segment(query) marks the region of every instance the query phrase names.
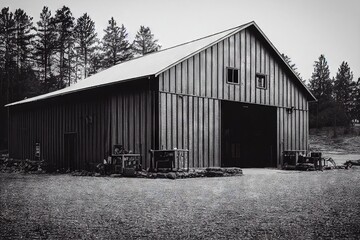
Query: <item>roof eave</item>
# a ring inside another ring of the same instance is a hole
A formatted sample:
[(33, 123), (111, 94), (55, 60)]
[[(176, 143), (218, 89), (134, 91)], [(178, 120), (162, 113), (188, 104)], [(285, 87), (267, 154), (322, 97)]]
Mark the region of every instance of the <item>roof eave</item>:
[[(125, 80), (108, 83), (105, 84), (92, 86), (81, 89), (75, 89), (75, 90), (57, 94), (55, 95), (39, 99), (31, 100), (33, 98), (26, 99), (8, 104), (3, 107), (10, 107), (24, 104), (37, 102), (46, 100), (66, 95), (93, 89), (98, 88), (109, 86), (113, 85), (127, 82), (139, 79), (153, 77), (156, 75), (154, 74), (150, 74), (148, 75), (147, 75), (139, 77), (127, 79)], [(36, 96), (37, 97), (32, 97), (34, 98), (38, 97)], [(83, 81), (86, 79), (82, 80)]]

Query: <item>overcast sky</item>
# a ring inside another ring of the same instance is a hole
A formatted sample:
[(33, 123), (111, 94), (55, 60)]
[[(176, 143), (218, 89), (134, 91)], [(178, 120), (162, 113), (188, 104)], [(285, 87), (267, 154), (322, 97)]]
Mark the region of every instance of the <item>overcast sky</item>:
[(161, 44), (165, 48), (243, 24), (251, 21), (255, 21), (279, 51), (288, 55), (296, 65), (300, 73), (304, 79), (309, 79), (312, 73), (314, 61), (322, 54), (324, 54), (330, 66), (331, 76), (335, 76), (338, 68), (342, 61), (348, 62), (354, 74), (354, 79), (360, 78), (360, 0), (354, 0), (258, 0), (181, 0), (177, 1), (165, 0), (69, 0), (1, 0), (1, 7), (9, 7), (13, 11), (18, 8), (24, 9), (28, 14), (34, 18), (34, 22), (38, 21), (41, 10), (46, 4), (53, 13), (64, 5), (69, 7), (76, 19), (86, 11), (95, 22), (97, 31), (101, 37), (108, 20), (113, 16), (118, 24), (124, 24), (128, 31), (131, 42), (140, 25), (149, 26)]

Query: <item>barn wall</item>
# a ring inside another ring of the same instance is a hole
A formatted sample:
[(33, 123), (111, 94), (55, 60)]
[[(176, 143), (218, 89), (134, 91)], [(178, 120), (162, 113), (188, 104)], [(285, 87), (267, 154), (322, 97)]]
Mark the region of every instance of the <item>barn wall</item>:
[(109, 104), (107, 98), (101, 98), (95, 100), (67, 102), (61, 103), (52, 102), (47, 104), (18, 106), (10, 108), (10, 121), (13, 123), (10, 125), (9, 148), (10, 157), (20, 159), (35, 159), (35, 145), (38, 141), (41, 146), (41, 158), (55, 167), (60, 168), (66, 168), (64, 156), (64, 133), (76, 133), (76, 159), (75, 168), (89, 168), (91, 164), (100, 162), (106, 157), (105, 153), (109, 147), (109, 141), (107, 137), (107, 133), (109, 126), (108, 115), (108, 111)]
[(160, 133), (160, 148), (165, 149), (171, 149), (175, 148), (182, 149), (190, 149), (189, 156), (189, 163), (190, 167), (197, 167), (220, 166), (221, 152), (220, 144), (221, 136), (221, 124), (220, 109), (221, 105), (219, 100), (192, 96), (180, 96), (176, 94), (168, 93), (160, 93), (160, 119), (159, 123)]
[(10, 157), (18, 159), (35, 159), (35, 144), (40, 141), (41, 147), (41, 158), (58, 168), (67, 168), (66, 162), (64, 158), (64, 133), (76, 133), (76, 162), (73, 166), (77, 169), (89, 168), (99, 163), (111, 153), (113, 144), (122, 144), (125, 148), (135, 153), (142, 153), (142, 166), (149, 166), (149, 156), (148, 151), (151, 145), (152, 127), (151, 106), (153, 93), (148, 90), (147, 84), (142, 83), (135, 85), (103, 90), (96, 90), (91, 93), (65, 97), (61, 100), (57, 99), (48, 100), (43, 102), (10, 107), (9, 146)]
[[(307, 149), (308, 125), (308, 104), (306, 95), (298, 80), (294, 78), (285, 65), (268, 45), (257, 36), (251, 28), (247, 28), (176, 65), (165, 71), (159, 75), (159, 89), (161, 93), (160, 104), (163, 108), (160, 112), (160, 118), (164, 113), (168, 114), (173, 103), (180, 96), (184, 99), (203, 99), (193, 106), (193, 112), (205, 112), (204, 118), (210, 118), (212, 113), (208, 112), (202, 102), (219, 102), (219, 100), (225, 100), (278, 107), (278, 126), (274, 126), (278, 128), (278, 160), (280, 164), (282, 151), (292, 149)], [(226, 83), (226, 67), (239, 68), (239, 84)], [(161, 137), (167, 135), (167, 139), (181, 138), (178, 133), (174, 133), (174, 125), (169, 124), (161, 125), (160, 133)], [(262, 73), (267, 75), (267, 89), (255, 88), (255, 77), (256, 73)], [(202, 154), (203, 145), (189, 145), (189, 149), (193, 152), (193, 158), (197, 159), (196, 153)], [(195, 159), (194, 166), (201, 165), (203, 161), (211, 162), (210, 158), (203, 160), (200, 154), (198, 164)], [(202, 140), (202, 131), (198, 131), (194, 138)], [(287, 113), (285, 108), (295, 107), (292, 114)], [(220, 144), (220, 135), (216, 135), (214, 143)], [(176, 145), (170, 145), (161, 138), (161, 143), (168, 147)], [(208, 132), (210, 136), (215, 136), (215, 132)], [(188, 125), (182, 127), (189, 128), (192, 126)], [(199, 121), (193, 124), (203, 124)]]

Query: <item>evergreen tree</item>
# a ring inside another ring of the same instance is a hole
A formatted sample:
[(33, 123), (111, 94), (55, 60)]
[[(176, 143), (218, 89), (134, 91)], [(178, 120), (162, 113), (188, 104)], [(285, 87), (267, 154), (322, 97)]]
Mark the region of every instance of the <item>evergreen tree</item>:
[(104, 67), (107, 68), (115, 65), (119, 63), (127, 60), (133, 57), (133, 55), (131, 51), (131, 47), (129, 41), (127, 40), (128, 34), (123, 24), (120, 28), (117, 24), (113, 17), (108, 21), (109, 24), (105, 30), (104, 29), (105, 34), (103, 38), (104, 60)]
[(84, 68), (84, 77), (86, 78), (88, 75), (89, 69), (88, 71), (89, 66), (88, 65), (89, 57), (93, 52), (95, 49), (94, 50), (93, 46), (96, 40), (97, 33), (95, 31), (95, 24), (87, 14), (86, 12), (85, 14), (80, 17), (77, 19), (77, 23), (74, 30), (75, 38), (75, 40), (78, 46), (79, 53), (80, 53), (84, 63), (83, 70)]
[(321, 55), (318, 60), (319, 61), (315, 61), (314, 67), (314, 71), (310, 80), (309, 87), (311, 90), (313, 94), (319, 101), (323, 100), (327, 100), (331, 99), (333, 88), (333, 83), (330, 77), (330, 74), (329, 67), (326, 60), (324, 55)]
[(92, 52), (89, 57), (89, 76), (90, 76), (97, 73), (97, 72), (101, 71), (102, 67), (103, 59), (104, 59), (104, 55), (102, 51), (103, 48), (100, 41), (97, 39), (94, 44)]
[(17, 60), (16, 58), (17, 65), (19, 69), (26, 68), (26, 66), (32, 64), (31, 58), (32, 58), (33, 45), (32, 41), (34, 37), (33, 30), (36, 30), (33, 26), (32, 17), (30, 17), (21, 9), (17, 9), (14, 15), (15, 25), (16, 47), (17, 45), (16, 52)]
[(15, 61), (16, 57), (16, 53), (15, 22), (13, 13), (9, 11), (9, 8), (2, 8), (0, 16), (0, 66), (1, 70), (0, 87), (1, 99), (3, 100), (2, 104), (12, 101), (11, 95), (13, 84), (13, 74), (16, 68), (16, 63)]
[(57, 36), (55, 28), (55, 24), (54, 19), (51, 15), (51, 11), (45, 6), (42, 11), (40, 15), (40, 21), (37, 22), (38, 28), (37, 26), (36, 43), (36, 55), (37, 63), (39, 70), (39, 76), (42, 83), (44, 87), (44, 92), (48, 92), (57, 89), (57, 85), (56, 80), (53, 74), (52, 69), (54, 55), (56, 48), (56, 42)]
[(350, 112), (351, 104), (351, 96), (353, 80), (353, 75), (347, 62), (343, 61), (340, 66), (336, 75), (336, 77), (334, 81), (334, 93), (335, 99), (337, 103), (340, 107), (344, 109), (347, 114), (351, 113)]
[(61, 7), (63, 8), (57, 10), (55, 16), (55, 25), (57, 34), (57, 38), (56, 42), (57, 44), (56, 49), (58, 57), (57, 62), (57, 70), (59, 74), (57, 82), (58, 82), (58, 88), (64, 87), (66, 83), (70, 86), (71, 78), (71, 53), (73, 45), (73, 34), (72, 34), (74, 26), (74, 18), (69, 8), (65, 6)]
[(297, 70), (296, 64), (294, 62), (293, 64), (291, 58), (283, 53), (281, 55), (285, 61), (292, 69), (300, 79), (300, 80), (304, 82), (304, 81), (300, 75), (300, 74)]
[(351, 101), (351, 105), (350, 112), (352, 120), (355, 120), (360, 121), (360, 76), (357, 81), (358, 82), (353, 82), (352, 87)]
[(333, 125), (334, 121), (333, 115), (336, 113), (335, 102), (332, 96), (333, 90), (333, 82), (330, 77), (329, 67), (325, 58), (324, 55), (321, 55), (314, 65), (314, 71), (310, 80), (309, 87), (315, 97), (317, 98), (318, 102), (315, 104), (310, 105), (310, 127), (315, 127), (329, 126)]
[(158, 40), (154, 38), (154, 34), (152, 34), (150, 28), (148, 27), (140, 26), (140, 30), (137, 33), (133, 42), (133, 50), (135, 54), (139, 55), (143, 55), (154, 52), (160, 50), (161, 46), (161, 45), (158, 44)]

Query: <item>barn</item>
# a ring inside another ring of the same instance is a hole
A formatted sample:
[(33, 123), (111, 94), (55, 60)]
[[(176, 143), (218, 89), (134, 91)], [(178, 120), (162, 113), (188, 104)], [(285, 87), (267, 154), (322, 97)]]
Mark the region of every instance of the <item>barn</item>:
[(151, 163), (149, 149), (189, 149), (189, 164), (191, 168), (213, 167), (282, 167), (282, 152), (286, 150), (308, 150), (308, 102), (317, 101), (254, 21), (246, 24), (189, 42), (124, 62), (87, 78), (61, 90), (16, 102), (7, 105), (9, 120), (9, 153), (11, 158), (22, 159), (35, 159), (36, 155), (45, 161), (59, 168), (85, 169), (111, 155), (114, 145), (122, 145), (127, 149), (142, 156), (142, 167), (146, 169)]

